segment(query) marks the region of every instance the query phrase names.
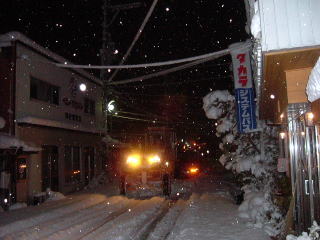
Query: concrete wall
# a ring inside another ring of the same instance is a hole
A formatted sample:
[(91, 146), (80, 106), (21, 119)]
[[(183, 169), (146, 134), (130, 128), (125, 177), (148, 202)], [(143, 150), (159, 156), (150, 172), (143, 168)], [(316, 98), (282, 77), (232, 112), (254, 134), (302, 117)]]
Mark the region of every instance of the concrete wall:
[[(32, 118), (37, 118), (42, 120), (42, 122), (50, 125), (50, 121), (55, 121), (66, 126), (68, 125), (70, 129), (77, 129), (81, 128), (90, 131), (95, 131), (103, 128), (102, 97), (102, 86), (89, 80), (82, 76), (67, 69), (56, 67), (52, 61), (31, 49), (17, 42), (17, 54), (16, 77), (16, 119), (19, 120), (27, 117)], [(59, 95), (59, 105), (52, 104), (30, 98), (30, 78), (31, 76), (56, 86), (60, 88)], [(96, 104), (95, 108), (96, 110), (95, 117), (89, 114), (84, 112), (84, 109), (77, 109), (63, 102), (63, 98), (67, 98), (83, 105), (84, 107), (84, 97), (95, 100)], [(65, 113), (74, 114), (81, 117), (81, 122), (77, 122), (65, 118)], [(71, 89), (71, 78), (75, 79), (76, 87), (76, 93), (73, 97)], [(78, 87), (80, 83), (85, 83), (87, 86), (87, 92), (81, 92)]]

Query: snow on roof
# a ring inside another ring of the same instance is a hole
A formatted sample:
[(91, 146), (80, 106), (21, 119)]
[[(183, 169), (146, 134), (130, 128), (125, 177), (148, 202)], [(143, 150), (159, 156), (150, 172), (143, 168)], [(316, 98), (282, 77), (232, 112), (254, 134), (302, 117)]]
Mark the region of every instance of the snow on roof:
[[(13, 41), (19, 41), (32, 48), (38, 51), (46, 56), (55, 60), (56, 62), (64, 64), (66, 63), (71, 64), (68, 60), (54, 53), (48, 49), (43, 47), (32, 40), (26, 37), (26, 36), (19, 32), (13, 31), (14, 32), (9, 32), (2, 35), (0, 35), (0, 43), (10, 43)], [(74, 69), (74, 71), (79, 73), (80, 74), (97, 83), (102, 86), (102, 81), (85, 71), (81, 69)]]
[(23, 151), (28, 152), (36, 152), (41, 151), (41, 148), (37, 147), (31, 146), (24, 142), (13, 136), (11, 136), (0, 134), (0, 149), (5, 149), (18, 148), (22, 148)]
[(109, 135), (107, 135), (101, 140), (104, 142), (108, 144), (118, 145), (122, 145), (125, 143), (123, 143), (118, 140), (113, 138)]
[(104, 130), (99, 130), (95, 128), (89, 128), (83, 127), (78, 124), (70, 124), (59, 121), (56, 121), (47, 119), (43, 119), (27, 116), (29, 117), (24, 117), (17, 119), (16, 120), (17, 123), (26, 123), (36, 125), (52, 127), (60, 128), (78, 131), (94, 133), (100, 133)]
[(313, 102), (319, 99), (320, 97), (320, 56), (319, 58), (313, 69), (310, 74), (306, 90), (307, 95), (310, 102)]

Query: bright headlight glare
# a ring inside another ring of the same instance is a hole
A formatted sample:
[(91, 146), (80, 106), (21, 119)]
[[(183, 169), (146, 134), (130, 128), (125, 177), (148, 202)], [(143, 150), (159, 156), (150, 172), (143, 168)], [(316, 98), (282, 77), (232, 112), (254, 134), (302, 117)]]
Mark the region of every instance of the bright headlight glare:
[(200, 169), (196, 168), (193, 167), (189, 169), (189, 172), (193, 174), (197, 173), (199, 170)]
[(139, 155), (130, 155), (129, 157), (128, 155), (127, 162), (126, 160), (127, 164), (129, 164), (131, 166), (135, 167), (139, 166), (141, 162), (140, 157)]
[(159, 163), (161, 160), (159, 156), (157, 155), (153, 155), (149, 157), (148, 160), (150, 164), (157, 163)]

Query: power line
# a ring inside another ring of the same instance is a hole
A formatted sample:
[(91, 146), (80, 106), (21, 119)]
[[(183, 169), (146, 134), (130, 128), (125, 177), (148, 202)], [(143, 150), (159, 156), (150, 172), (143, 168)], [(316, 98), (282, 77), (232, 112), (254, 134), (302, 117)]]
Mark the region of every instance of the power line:
[(180, 59), (165, 61), (161, 62), (157, 62), (141, 64), (121, 65), (108, 65), (104, 66), (90, 65), (85, 65), (69, 64), (65, 63), (65, 64), (58, 63), (55, 65), (64, 68), (72, 68), (93, 69), (132, 69), (141, 68), (156, 67), (174, 65), (176, 64), (190, 62), (198, 60), (203, 59), (209, 58), (218, 54), (219, 54), (219, 50), (218, 52), (214, 52), (196, 56)]
[(186, 84), (193, 83), (209, 81), (213, 81), (218, 78), (221, 79), (225, 79), (232, 78), (229, 76), (218, 76), (220, 77), (215, 77), (205, 78), (197, 80), (191, 81), (181, 82), (174, 81), (176, 82), (160, 83), (148, 84), (144, 84), (140, 86), (135, 85), (131, 85), (121, 86), (121, 88), (127, 88), (140, 87), (144, 87), (161, 86), (166, 87), (166, 85)]
[(117, 115), (112, 115), (112, 117), (120, 118), (125, 119), (137, 121), (151, 122), (154, 123), (171, 123), (169, 122), (165, 122), (157, 120), (144, 119), (140, 118), (129, 117), (125, 116)]
[[(119, 65), (122, 65), (126, 60), (135, 44), (139, 38), (143, 30), (151, 15), (152, 14), (155, 7), (158, 1), (159, 0), (154, 0), (145, 18), (136, 35), (134, 39), (126, 53), (122, 59)], [(117, 69), (110, 77), (108, 80), (108, 82), (111, 82), (118, 72), (119, 70)]]
[(154, 73), (153, 73), (146, 75), (125, 80), (122, 80), (114, 82), (108, 82), (107, 85), (117, 85), (124, 84), (141, 81), (157, 77), (164, 75), (181, 70), (212, 60), (220, 57), (229, 54), (230, 50), (229, 49), (225, 49), (214, 53), (216, 54), (204, 59), (202, 59), (185, 64)]

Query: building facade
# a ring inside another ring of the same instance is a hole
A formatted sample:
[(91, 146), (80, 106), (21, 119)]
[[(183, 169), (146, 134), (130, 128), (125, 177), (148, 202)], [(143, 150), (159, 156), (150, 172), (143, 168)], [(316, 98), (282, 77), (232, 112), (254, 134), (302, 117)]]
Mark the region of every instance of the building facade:
[[(0, 116), (5, 124), (0, 130), (1, 134), (14, 137), (41, 149), (41, 151), (25, 156), (26, 173), (21, 184), (15, 183), (17, 192), (23, 192), (22, 197), (17, 197), (18, 201), (31, 201), (35, 195), (48, 189), (65, 193), (71, 192), (81, 188), (87, 184), (93, 176), (101, 173), (105, 165), (105, 144), (101, 141), (105, 134), (104, 123), (104, 114), (102, 100), (102, 82), (98, 79), (83, 70), (73, 70), (57, 67), (55, 63), (66, 63), (67, 60), (32, 41), (20, 33), (16, 32), (11, 32), (0, 36), (0, 82), (1, 86), (0, 100), (1, 104), (0, 111)], [(86, 87), (85, 91), (80, 91), (79, 87), (82, 83)]]
[(320, 108), (307, 99), (306, 88), (310, 74), (320, 56), (320, 30), (318, 26), (320, 22), (320, 16), (317, 11), (320, 7), (320, 2), (316, 0), (305, 1), (301, 0), (290, 1), (282, 0), (277, 1), (269, 0), (246, 0), (248, 22), (247, 29), (250, 29), (253, 36), (254, 48), (253, 54), (255, 63), (255, 83), (257, 91), (259, 107), (259, 118), (269, 123), (278, 125), (281, 129), (279, 140), (280, 152), (279, 161), (284, 161), (284, 165), (288, 165), (287, 172), (291, 180), (294, 228), (298, 232), (306, 231), (312, 224), (313, 220), (320, 221), (320, 147), (319, 122), (315, 116), (320, 115)]

